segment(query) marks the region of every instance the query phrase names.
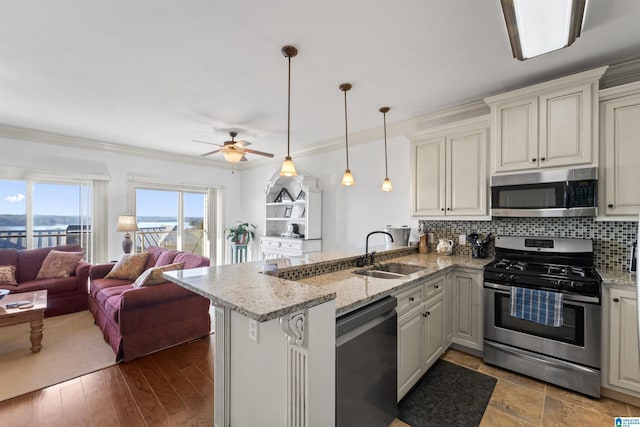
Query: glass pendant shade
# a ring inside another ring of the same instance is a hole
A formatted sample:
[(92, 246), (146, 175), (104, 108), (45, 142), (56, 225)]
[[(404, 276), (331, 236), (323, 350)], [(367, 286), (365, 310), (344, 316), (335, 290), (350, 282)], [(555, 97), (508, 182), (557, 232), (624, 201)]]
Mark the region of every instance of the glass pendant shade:
[(287, 156), (283, 162), (279, 176), (292, 177), (297, 176), (297, 172), (295, 168), (295, 166), (290, 156)]
[(388, 192), (393, 190), (393, 188), (390, 179), (387, 177), (386, 177), (383, 182), (381, 189), (381, 191)]
[(241, 161), (242, 157), (243, 157), (244, 153), (234, 150), (226, 150), (226, 148), (223, 152), (223, 156), (225, 160), (231, 163), (236, 163), (240, 161)]
[(353, 176), (350, 170), (346, 169), (344, 173), (342, 178), (341, 185), (346, 186), (351, 186), (355, 185), (355, 181)]

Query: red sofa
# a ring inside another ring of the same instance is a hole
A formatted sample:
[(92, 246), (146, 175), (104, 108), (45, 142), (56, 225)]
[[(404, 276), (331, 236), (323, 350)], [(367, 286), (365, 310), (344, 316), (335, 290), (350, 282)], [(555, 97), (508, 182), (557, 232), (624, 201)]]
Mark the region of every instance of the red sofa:
[(17, 293), (47, 289), (47, 308), (44, 313), (46, 317), (54, 316), (88, 309), (88, 280), (90, 264), (84, 261), (80, 261), (71, 276), (64, 278), (45, 279), (35, 280), (45, 258), (51, 250), (70, 252), (83, 252), (82, 248), (78, 245), (65, 245), (53, 247), (20, 250), (12, 249), (0, 249), (0, 265), (14, 265), (16, 269), (16, 276), (17, 286), (9, 285), (0, 285), (1, 289), (7, 289), (12, 293)]
[[(90, 272), (89, 308), (94, 317), (96, 325), (103, 331), (104, 339), (113, 349), (116, 354), (116, 361), (128, 361), (165, 348), (205, 336), (210, 333), (209, 301), (208, 299), (170, 282), (144, 287), (132, 288), (132, 280), (104, 278), (115, 264), (92, 265)], [(149, 255), (145, 269), (152, 267), (184, 262), (184, 269), (210, 266), (209, 258), (193, 254), (156, 247), (150, 247), (146, 249)]]

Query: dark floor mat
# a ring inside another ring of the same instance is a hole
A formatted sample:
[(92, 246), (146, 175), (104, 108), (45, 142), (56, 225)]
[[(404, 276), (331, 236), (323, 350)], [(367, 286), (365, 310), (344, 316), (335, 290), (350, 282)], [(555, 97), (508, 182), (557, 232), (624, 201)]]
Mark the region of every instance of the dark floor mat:
[(405, 396), (399, 407), (398, 418), (413, 427), (448, 426), (478, 426), (493, 392), (497, 379), (440, 359), (432, 367), (417, 385)]

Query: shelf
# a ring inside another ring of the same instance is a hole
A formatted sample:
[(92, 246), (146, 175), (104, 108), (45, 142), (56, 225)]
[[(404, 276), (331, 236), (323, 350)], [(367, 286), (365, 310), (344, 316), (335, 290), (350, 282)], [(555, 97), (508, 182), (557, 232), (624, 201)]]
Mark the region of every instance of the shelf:
[(282, 206), (299, 205), (303, 205), (305, 204), (305, 200), (295, 200), (297, 201), (277, 202), (272, 202), (266, 203), (266, 206)]
[(266, 220), (271, 221), (298, 221), (306, 219), (304, 217), (296, 218), (290, 218), (278, 217), (276, 218), (266, 218)]

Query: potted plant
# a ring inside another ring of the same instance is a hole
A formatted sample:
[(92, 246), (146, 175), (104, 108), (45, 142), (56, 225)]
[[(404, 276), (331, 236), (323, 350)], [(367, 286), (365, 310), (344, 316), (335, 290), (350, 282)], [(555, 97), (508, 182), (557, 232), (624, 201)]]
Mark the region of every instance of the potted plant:
[(246, 222), (242, 223), (243, 222), (238, 221), (238, 225), (226, 229), (227, 235), (227, 239), (233, 244), (247, 244), (251, 242), (255, 236), (255, 232), (256, 226), (250, 223)]

